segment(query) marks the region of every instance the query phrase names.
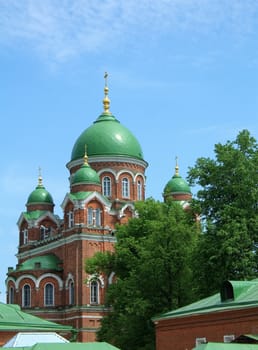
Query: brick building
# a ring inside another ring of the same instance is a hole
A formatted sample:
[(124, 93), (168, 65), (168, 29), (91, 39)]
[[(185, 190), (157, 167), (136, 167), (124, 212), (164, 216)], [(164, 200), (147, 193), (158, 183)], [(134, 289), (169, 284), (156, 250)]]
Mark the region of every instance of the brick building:
[(184, 307), (177, 309), (154, 318), (153, 320), (155, 324), (156, 332), (156, 350), (167, 350), (169, 349), (180, 350), (192, 349), (199, 344), (218, 342), (239, 342), (250, 343), (250, 339), (243, 339), (243, 335), (258, 335), (258, 280), (252, 281), (225, 281), (222, 286), (220, 293), (216, 294)]
[[(135, 215), (134, 202), (145, 199), (145, 171), (148, 165), (144, 159), (141, 147), (134, 135), (109, 112), (110, 103), (106, 81), (104, 91), (103, 112), (90, 127), (84, 130), (75, 143), (67, 167), (70, 173), (70, 188), (62, 203), (63, 219), (54, 214), (54, 200), (44, 186), (41, 174), (35, 189), (29, 196), (26, 205), (26, 211), (21, 214), (18, 223), (19, 230), (18, 263), (16, 267), (8, 269), (7, 280), (7, 302), (19, 304), (26, 312), (57, 322), (71, 325), (79, 330), (78, 341), (93, 341), (101, 319), (108, 311), (104, 305), (105, 290), (112, 281), (114, 276), (86, 275), (85, 270), (85, 259), (92, 256), (97, 252), (112, 251), (115, 243), (115, 225), (124, 224)], [(178, 166), (176, 166), (176, 173), (165, 187), (164, 198), (171, 196), (185, 204), (192, 194), (186, 183), (178, 174)]]
[(62, 219), (55, 215), (53, 198), (43, 185), (42, 177), (39, 176), (37, 188), (29, 195), (26, 206), (27, 210), (21, 214), (18, 223), (19, 230), (18, 263), (16, 268), (8, 268), (7, 287), (7, 302), (19, 304), (23, 309), (33, 314), (53, 321), (71, 325), (80, 330), (78, 341), (91, 341), (95, 339), (95, 332), (98, 327), (101, 317), (108, 311), (104, 305), (104, 296), (107, 285), (112, 282), (113, 276), (90, 276), (85, 273), (85, 259), (94, 255), (95, 252), (112, 251), (115, 241), (115, 224), (125, 224), (129, 218), (134, 216), (134, 201), (145, 199), (145, 170), (148, 164), (143, 158), (141, 147), (139, 143), (129, 130), (122, 125), (109, 111), (108, 88), (106, 84), (104, 91), (104, 110), (94, 123), (83, 132), (76, 141), (72, 150), (71, 158), (67, 165), (70, 175), (70, 191), (66, 195), (61, 206), (64, 214)]

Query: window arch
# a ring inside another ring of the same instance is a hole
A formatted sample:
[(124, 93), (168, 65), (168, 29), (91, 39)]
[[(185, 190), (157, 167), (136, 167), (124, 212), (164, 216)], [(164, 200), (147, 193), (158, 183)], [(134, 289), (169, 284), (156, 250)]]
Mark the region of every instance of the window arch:
[(103, 179), (102, 185), (103, 187), (103, 195), (107, 196), (108, 197), (112, 196), (111, 195), (111, 178), (107, 176), (106, 175)]
[(127, 198), (131, 197), (130, 196), (129, 186), (129, 182), (128, 178), (123, 178), (122, 181), (122, 197)]
[(69, 292), (69, 305), (74, 305), (75, 303), (75, 298), (74, 287), (74, 283), (71, 279), (69, 282), (68, 288)]
[(139, 179), (137, 182), (137, 200), (142, 200), (142, 183)]
[(14, 304), (14, 287), (10, 286), (12, 287), (9, 287), (8, 294), (8, 304)]
[(44, 305), (47, 306), (54, 306), (54, 287), (52, 283), (48, 283), (45, 285), (44, 292)]
[(90, 303), (93, 304), (99, 304), (99, 285), (98, 281), (94, 280), (93, 279), (90, 283)]
[(31, 305), (31, 289), (30, 285), (26, 284), (23, 286), (22, 293), (22, 306), (25, 307), (30, 307)]

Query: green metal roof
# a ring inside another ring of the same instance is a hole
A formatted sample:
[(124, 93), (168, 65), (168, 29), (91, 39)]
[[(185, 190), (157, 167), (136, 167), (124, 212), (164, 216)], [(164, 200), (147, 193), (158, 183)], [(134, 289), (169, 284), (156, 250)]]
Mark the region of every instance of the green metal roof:
[(61, 270), (60, 266), (61, 260), (56, 256), (52, 254), (46, 254), (48, 255), (44, 255), (35, 257), (28, 259), (19, 265), (16, 270), (18, 271), (35, 270), (52, 270), (59, 271)]
[(23, 330), (31, 331), (35, 330), (38, 331), (71, 331), (74, 329), (70, 326), (66, 326), (45, 320), (29, 314), (21, 311), (20, 307), (17, 305), (0, 303), (0, 331), (19, 331)]
[(103, 113), (95, 122), (80, 135), (74, 145), (71, 156), (71, 161), (78, 159), (83, 158), (85, 151), (85, 145), (87, 145), (87, 152), (88, 156), (127, 156), (143, 160), (143, 155), (141, 147), (138, 141), (132, 133), (117, 120), (114, 116)]
[(26, 204), (41, 203), (53, 204), (53, 199), (50, 193), (46, 190), (44, 186), (39, 184), (36, 188), (29, 196)]
[(221, 343), (209, 342), (206, 344), (201, 344), (192, 349), (195, 350), (257, 350), (258, 348), (258, 344), (249, 344), (231, 343)]
[(250, 307), (258, 307), (258, 280), (257, 279), (250, 281), (225, 281), (222, 286), (221, 292), (191, 304), (155, 317), (153, 317), (153, 320), (158, 321), (158, 320), (182, 317), (185, 316), (190, 316), (220, 311), (225, 310), (230, 310), (243, 308)]
[(72, 178), (72, 182), (71, 180), (72, 185), (81, 183), (86, 184), (100, 184), (100, 180), (99, 176), (95, 170), (91, 168), (88, 164), (83, 164), (81, 168), (76, 171)]
[(27, 219), (28, 221), (32, 220), (36, 220), (42, 216), (46, 213), (47, 213), (47, 211), (39, 210), (33, 210), (35, 211), (24, 212), (23, 214), (26, 220)]
[(72, 200), (84, 200), (93, 193), (89, 191), (81, 191), (79, 192), (73, 193), (69, 193), (69, 198)]
[[(90, 342), (84, 343), (76, 342), (72, 342), (70, 343), (38, 343), (32, 346), (19, 348), (19, 349), (34, 350), (119, 350), (118, 348), (112, 345), (105, 342)], [(3, 348), (6, 349), (15, 349), (13, 348)]]
[(185, 180), (179, 175), (177, 175), (175, 174), (172, 178), (166, 185), (164, 189), (164, 194), (176, 194), (180, 193), (185, 194), (191, 194), (191, 191), (189, 186)]

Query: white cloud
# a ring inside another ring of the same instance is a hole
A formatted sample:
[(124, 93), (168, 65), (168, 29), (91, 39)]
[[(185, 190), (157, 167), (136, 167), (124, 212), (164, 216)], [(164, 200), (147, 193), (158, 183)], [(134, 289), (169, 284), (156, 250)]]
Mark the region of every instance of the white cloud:
[(100, 51), (104, 53), (113, 48), (117, 48), (121, 45), (133, 45), (145, 36), (155, 40), (161, 33), (186, 32), (190, 35), (223, 32), (227, 30), (244, 34), (250, 34), (255, 26), (258, 5), (256, 0), (236, 0), (232, 1), (226, 0), (132, 0), (79, 0), (75, 1), (69, 0), (46, 0), (42, 1), (28, 0), (0, 0), (0, 40), (7, 45), (17, 43), (25, 45), (32, 45), (38, 52), (56, 61), (61, 61), (80, 54)]

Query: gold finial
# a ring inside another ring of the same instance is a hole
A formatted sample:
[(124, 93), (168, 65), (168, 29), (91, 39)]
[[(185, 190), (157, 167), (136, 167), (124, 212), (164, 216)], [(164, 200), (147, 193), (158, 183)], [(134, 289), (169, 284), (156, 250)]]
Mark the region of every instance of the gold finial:
[(176, 159), (175, 173), (176, 176), (179, 176), (179, 169), (178, 162), (178, 158), (176, 155), (175, 161)]
[(85, 148), (84, 161), (84, 165), (88, 165), (88, 161), (87, 150), (87, 146), (85, 143)]
[(39, 170), (38, 181), (38, 186), (41, 186), (42, 188), (43, 184), (41, 172), (41, 167), (39, 167), (38, 172)]
[(109, 90), (107, 84), (108, 73), (106, 72), (105, 71), (104, 78), (105, 80), (104, 95), (103, 103), (104, 107), (104, 112), (102, 113), (107, 114), (111, 114), (109, 110), (110, 102), (108, 95)]

